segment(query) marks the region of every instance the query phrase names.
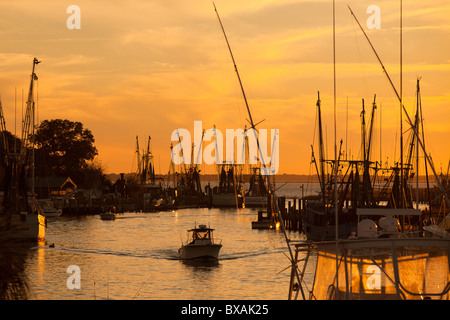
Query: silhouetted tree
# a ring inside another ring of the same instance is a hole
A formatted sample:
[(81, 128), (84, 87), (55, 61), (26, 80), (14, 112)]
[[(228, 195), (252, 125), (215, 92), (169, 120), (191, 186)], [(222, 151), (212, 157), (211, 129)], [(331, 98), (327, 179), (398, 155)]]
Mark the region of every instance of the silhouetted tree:
[(74, 122), (67, 120), (56, 119), (52, 120), (44, 120), (36, 131), (35, 140), (38, 151), (45, 160), (47, 166), (56, 176), (70, 176), (72, 179), (81, 178), (83, 170), (88, 168), (90, 163), (98, 153), (94, 144), (95, 140), (91, 131), (84, 128), (82, 122)]

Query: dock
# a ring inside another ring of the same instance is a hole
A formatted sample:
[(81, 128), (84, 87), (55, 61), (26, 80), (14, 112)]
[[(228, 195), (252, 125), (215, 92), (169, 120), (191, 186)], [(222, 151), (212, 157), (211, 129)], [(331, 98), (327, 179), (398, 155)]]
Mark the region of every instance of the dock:
[(302, 232), (302, 219), (301, 214), (302, 210), (302, 200), (297, 198), (290, 198), (286, 199), (286, 197), (278, 197), (278, 204), (285, 227), (286, 230)]

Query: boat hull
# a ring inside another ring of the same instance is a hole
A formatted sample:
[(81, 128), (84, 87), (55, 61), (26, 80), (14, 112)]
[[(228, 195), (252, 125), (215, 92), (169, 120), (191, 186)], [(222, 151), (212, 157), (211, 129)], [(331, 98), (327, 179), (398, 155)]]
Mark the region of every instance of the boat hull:
[(252, 229), (276, 229), (276, 224), (274, 221), (268, 220), (266, 221), (252, 221)]
[(13, 215), (0, 217), (0, 238), (7, 240), (44, 240), (45, 236), (46, 220), (44, 216), (40, 214), (15, 214)]
[(222, 246), (221, 244), (207, 244), (203, 245), (191, 244), (183, 246), (179, 249), (180, 258), (184, 260), (203, 259), (212, 259), (217, 260), (219, 256), (219, 253)]
[[(336, 239), (336, 227), (332, 226), (316, 225), (309, 222), (310, 221), (303, 220), (302, 222), (303, 226), (303, 230), (306, 236), (307, 240), (314, 241), (331, 241)], [(345, 224), (339, 224), (338, 229), (339, 234), (338, 237), (340, 239), (345, 239), (349, 237), (353, 233), (351, 232), (356, 232), (356, 224), (352, 223), (347, 223)]]
[(213, 207), (219, 208), (234, 207), (242, 207), (242, 198), (240, 197), (236, 197), (235, 193), (220, 193), (216, 194), (212, 194), (212, 203)]
[(59, 209), (55, 207), (53, 201), (48, 199), (37, 199), (39, 206), (42, 210), (42, 214), (46, 217), (57, 217), (61, 216), (62, 212), (62, 209)]
[(255, 197), (250, 196), (246, 196), (244, 200), (245, 207), (248, 208), (263, 208), (267, 207), (267, 197), (263, 196), (253, 196)]
[(276, 229), (277, 227), (277, 223), (271, 213), (269, 214), (266, 212), (262, 210), (258, 211), (258, 218), (256, 221), (252, 221), (252, 229)]
[(117, 216), (114, 214), (107, 213), (105, 214), (101, 214), (100, 216), (102, 220), (115, 220)]
[(51, 211), (44, 211), (45, 218), (46, 217), (58, 217), (62, 215), (62, 210), (53, 210)]

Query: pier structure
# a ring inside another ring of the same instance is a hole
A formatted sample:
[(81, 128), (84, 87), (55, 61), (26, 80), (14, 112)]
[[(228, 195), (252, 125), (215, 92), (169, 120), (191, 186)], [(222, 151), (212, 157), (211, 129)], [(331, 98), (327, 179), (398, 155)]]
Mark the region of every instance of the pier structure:
[(302, 199), (298, 198), (294, 198), (278, 197), (278, 206), (281, 213), (285, 228), (291, 231), (297, 231), (302, 232), (302, 220), (301, 216), (302, 208)]

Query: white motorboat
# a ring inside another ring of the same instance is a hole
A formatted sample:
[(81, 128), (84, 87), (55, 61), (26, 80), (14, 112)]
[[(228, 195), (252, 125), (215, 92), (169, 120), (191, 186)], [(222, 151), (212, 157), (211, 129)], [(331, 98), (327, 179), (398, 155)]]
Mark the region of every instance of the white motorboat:
[(183, 243), (181, 247), (178, 251), (181, 259), (185, 260), (198, 259), (218, 259), (220, 249), (222, 248), (221, 240), (217, 240), (213, 238), (213, 233), (214, 229), (209, 228), (204, 225), (199, 225), (199, 228), (195, 227), (192, 229), (188, 230), (189, 236), (188, 240), (184, 245)]

